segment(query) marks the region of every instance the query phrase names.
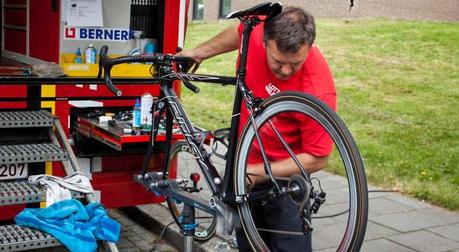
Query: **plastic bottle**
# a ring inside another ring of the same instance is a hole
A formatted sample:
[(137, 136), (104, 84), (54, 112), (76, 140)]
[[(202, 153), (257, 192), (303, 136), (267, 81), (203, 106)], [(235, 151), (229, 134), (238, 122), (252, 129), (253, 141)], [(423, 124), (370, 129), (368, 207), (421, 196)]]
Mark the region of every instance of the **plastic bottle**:
[(156, 52), (156, 45), (152, 43), (147, 43), (144, 48), (144, 54), (152, 54)]
[(133, 109), (132, 116), (133, 117), (132, 126), (133, 128), (138, 129), (141, 127), (141, 111), (140, 102), (138, 98), (137, 97), (135, 105)]
[(151, 130), (152, 124), (152, 116), (151, 111), (153, 103), (153, 97), (150, 93), (145, 93), (141, 98), (141, 127), (143, 131), (147, 131)]
[(85, 50), (85, 63), (88, 64), (95, 64), (96, 62), (96, 49), (92, 46), (94, 45), (90, 44), (89, 45)]
[(74, 63), (81, 64), (82, 62), (82, 57), (81, 53), (80, 48), (78, 48), (76, 53), (76, 57), (75, 58)]
[[(144, 54), (147, 55), (151, 55), (155, 53), (156, 49), (154, 44), (152, 43), (147, 43), (145, 46), (144, 50)], [(145, 64), (153, 64), (153, 62), (145, 62)]]

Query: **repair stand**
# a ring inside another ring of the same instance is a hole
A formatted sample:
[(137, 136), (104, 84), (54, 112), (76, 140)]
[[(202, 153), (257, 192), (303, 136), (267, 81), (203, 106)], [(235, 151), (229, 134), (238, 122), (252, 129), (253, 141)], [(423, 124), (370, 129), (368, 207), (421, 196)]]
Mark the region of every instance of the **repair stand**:
[(184, 236), (184, 251), (187, 252), (191, 252), (193, 249), (193, 243), (194, 239), (195, 229), (197, 227), (197, 223), (195, 221), (195, 211), (193, 207), (187, 204), (184, 204), (184, 208), (182, 212), (181, 219), (181, 230)]

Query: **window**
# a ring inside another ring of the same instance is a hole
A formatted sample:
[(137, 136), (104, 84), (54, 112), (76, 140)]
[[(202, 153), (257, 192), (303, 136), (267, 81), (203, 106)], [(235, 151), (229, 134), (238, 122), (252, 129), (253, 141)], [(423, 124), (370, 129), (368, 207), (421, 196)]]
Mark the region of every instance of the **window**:
[(219, 14), (219, 18), (225, 18), (231, 11), (231, 0), (220, 0)]
[(193, 3), (193, 20), (203, 20), (204, 9), (204, 5), (203, 0), (194, 0)]

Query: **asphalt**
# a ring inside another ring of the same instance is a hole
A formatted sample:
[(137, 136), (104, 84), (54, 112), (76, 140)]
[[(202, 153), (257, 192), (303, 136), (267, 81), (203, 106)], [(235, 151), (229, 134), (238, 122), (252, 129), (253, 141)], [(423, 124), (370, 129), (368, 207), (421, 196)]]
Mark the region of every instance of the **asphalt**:
[[(459, 252), (459, 212), (452, 212), (415, 199), (404, 196), (397, 192), (385, 190), (369, 185), (369, 218), (364, 242), (361, 251), (424, 251), (428, 252), (435, 251), (454, 251)], [(165, 242), (179, 251), (183, 251), (183, 240), (178, 228), (172, 221), (170, 214), (166, 207), (160, 204), (151, 204), (125, 209), (121, 212), (125, 215), (142, 224), (144, 229), (151, 231), (157, 235), (163, 232), (162, 238)], [(347, 203), (347, 184), (345, 178), (322, 171), (314, 174), (321, 182), (323, 188), (328, 188), (326, 202), (319, 213), (329, 215), (342, 212)], [(334, 217), (313, 220), (313, 224), (316, 228), (313, 237), (313, 245), (314, 251), (335, 251), (340, 233), (343, 229), (342, 225), (346, 222), (347, 214)], [(216, 251), (218, 247), (227, 248), (224, 240), (216, 236), (204, 244), (195, 242), (193, 251)], [(218, 159), (214, 159), (214, 164), (221, 169), (225, 164)], [(234, 249), (224, 250), (220, 251), (238, 251)]]

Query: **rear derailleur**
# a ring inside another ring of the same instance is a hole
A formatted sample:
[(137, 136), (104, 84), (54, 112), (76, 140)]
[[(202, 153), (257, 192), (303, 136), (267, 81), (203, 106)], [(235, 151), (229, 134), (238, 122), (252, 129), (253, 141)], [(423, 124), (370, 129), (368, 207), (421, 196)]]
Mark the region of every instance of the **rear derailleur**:
[(301, 176), (294, 174), (290, 179), (288, 187), (289, 189), (291, 199), (300, 205), (300, 216), (303, 221), (303, 233), (306, 235), (312, 232), (313, 228), (311, 222), (311, 214), (317, 214), (321, 206), (325, 201), (326, 194), (321, 187), (319, 181), (319, 190), (315, 189), (311, 182), (307, 180)]

